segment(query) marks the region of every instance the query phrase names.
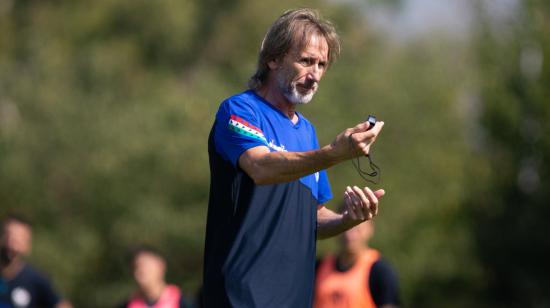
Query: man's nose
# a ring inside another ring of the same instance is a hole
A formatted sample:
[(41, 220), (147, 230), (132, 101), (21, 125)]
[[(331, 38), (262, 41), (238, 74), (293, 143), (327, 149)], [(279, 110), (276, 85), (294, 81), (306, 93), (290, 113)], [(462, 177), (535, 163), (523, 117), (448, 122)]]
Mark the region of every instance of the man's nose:
[(313, 80), (311, 81), (319, 82), (324, 72), (322, 68), (317, 64), (313, 65), (312, 65), (309, 73), (310, 77)]

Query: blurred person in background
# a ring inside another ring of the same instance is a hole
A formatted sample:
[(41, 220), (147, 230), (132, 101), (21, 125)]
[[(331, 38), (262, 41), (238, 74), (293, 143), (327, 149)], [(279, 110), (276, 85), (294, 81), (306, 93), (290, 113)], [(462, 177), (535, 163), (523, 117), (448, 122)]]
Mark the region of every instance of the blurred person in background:
[(73, 306), (68, 301), (61, 299), (59, 295), (54, 290), (49, 280), (26, 262), (26, 257), (31, 253), (32, 237), (32, 226), (28, 221), (22, 218), (14, 216), (10, 216), (2, 221), (2, 231), (0, 247), (0, 268), (1, 272), (0, 287), (0, 307), (15, 307), (19, 308), (28, 307), (44, 307), (69, 308)]
[(346, 209), (339, 214), (322, 205), (333, 197), (325, 169), (355, 157), (367, 155), (384, 123), (363, 122), (340, 133), (331, 144), (320, 148), (314, 126), (296, 108), (311, 101), (318, 88), (321, 78), (340, 51), (339, 38), (330, 22), (323, 20), (315, 10), (299, 9), (286, 12), (275, 21), (268, 31), (261, 45), (257, 71), (250, 80), (248, 90), (224, 100), (216, 115), (209, 139), (209, 154), (211, 181), (205, 243), (203, 297), (205, 307), (311, 307), (313, 299), (316, 239), (333, 236), (374, 217), (378, 210), (378, 199), (384, 195), (384, 190), (373, 191), (368, 188), (350, 187), (346, 189)]
[(179, 287), (175, 285), (167, 283), (165, 279), (166, 267), (166, 259), (157, 251), (150, 247), (141, 247), (134, 252), (132, 256), (132, 265), (134, 278), (138, 288), (130, 298), (130, 299), (120, 306), (126, 308), (179, 308), (188, 307), (186, 302)]
[(317, 265), (315, 288), (314, 308), (372, 308), (376, 307), (391, 308), (396, 308), (400, 304), (398, 278), (392, 266), (383, 259), (378, 251), (369, 247), (368, 243), (374, 232), (374, 222), (368, 221), (348, 230), (339, 236), (340, 248), (336, 255), (329, 255), (323, 258)]

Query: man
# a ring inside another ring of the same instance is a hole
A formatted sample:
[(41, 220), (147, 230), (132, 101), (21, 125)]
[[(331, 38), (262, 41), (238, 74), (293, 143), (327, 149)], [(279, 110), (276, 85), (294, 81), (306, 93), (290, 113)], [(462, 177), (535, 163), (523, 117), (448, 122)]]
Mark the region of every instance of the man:
[(132, 262), (134, 276), (138, 289), (126, 303), (120, 306), (126, 308), (182, 308), (187, 306), (179, 288), (175, 285), (167, 284), (165, 280), (166, 262), (163, 256), (152, 248), (143, 247), (134, 252)]
[(2, 231), (0, 247), (0, 268), (1, 272), (0, 283), (0, 307), (16, 307), (20, 308), (27, 307), (47, 307), (68, 308), (72, 307), (69, 302), (61, 299), (47, 279), (33, 268), (25, 261), (25, 257), (29, 255), (31, 250), (32, 230), (30, 223), (21, 218), (11, 216), (4, 220), (2, 227)]
[(374, 225), (370, 220), (344, 232), (340, 237), (340, 250), (336, 256), (330, 255), (324, 258), (318, 265), (316, 279), (314, 308), (369, 308), (373, 307), (394, 308), (399, 304), (399, 290), (397, 277), (392, 267), (380, 257), (380, 253), (376, 249), (369, 248), (368, 243), (374, 232)]
[(206, 307), (307, 307), (312, 305), (316, 239), (335, 235), (375, 216), (378, 208), (378, 199), (384, 195), (383, 189), (374, 192), (367, 188), (351, 187), (346, 190), (346, 210), (336, 214), (322, 205), (332, 197), (325, 169), (351, 158), (368, 154), (370, 147), (382, 128), (384, 122), (378, 122), (372, 127), (367, 123), (361, 123), (340, 133), (330, 145), (319, 147), (313, 125), (301, 114), (296, 111), (297, 105), (309, 103), (315, 93), (323, 75), (340, 51), (339, 39), (331, 24), (321, 19), (315, 11), (308, 9), (287, 11), (275, 21), (264, 38), (260, 52), (257, 71), (251, 79), (249, 90), (229, 98), (221, 104), (209, 137), (209, 153), (211, 182), (205, 246), (203, 299)]

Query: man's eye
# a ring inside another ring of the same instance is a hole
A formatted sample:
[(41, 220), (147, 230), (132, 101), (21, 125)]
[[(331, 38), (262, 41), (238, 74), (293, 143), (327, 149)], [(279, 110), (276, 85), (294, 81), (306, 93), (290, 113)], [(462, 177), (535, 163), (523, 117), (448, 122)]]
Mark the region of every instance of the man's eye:
[(312, 64), (312, 60), (308, 58), (302, 58), (301, 60), (300, 58), (300, 63), (304, 64), (305, 65), (310, 65)]

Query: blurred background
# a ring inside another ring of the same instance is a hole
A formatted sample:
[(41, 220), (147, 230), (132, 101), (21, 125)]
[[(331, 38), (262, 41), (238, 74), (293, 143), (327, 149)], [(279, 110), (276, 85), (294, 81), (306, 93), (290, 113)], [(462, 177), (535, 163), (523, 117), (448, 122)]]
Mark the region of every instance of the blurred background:
[[(34, 222), (34, 246), (31, 262), (48, 274), (58, 289), (78, 307), (111, 307), (122, 301), (134, 287), (127, 252), (137, 244), (152, 244), (168, 256), (168, 280), (181, 286), (187, 297), (193, 297), (201, 281), (202, 254), (209, 185), (207, 137), (220, 100), (244, 89), (249, 76), (253, 73), (260, 42), (270, 23), (289, 7), (315, 7), (336, 25), (343, 43), (343, 54), (325, 76), (314, 102), (300, 109), (316, 126), (321, 144), (328, 144), (336, 134), (373, 114), (387, 123), (373, 150), (373, 158), (382, 170), (382, 187), (387, 190), (377, 221), (377, 234), (372, 242), (398, 270), (405, 307), (550, 307), (550, 209), (549, 204), (550, 102), (550, 2), (541, 0), (445, 0), (310, 0), (306, 1), (200, 0), (66, 1), (0, 0), (0, 218), (11, 212), (22, 215)], [(328, 170), (334, 194), (339, 201), (346, 185), (366, 185), (348, 162)], [(333, 250), (337, 242), (329, 240), (318, 243), (319, 256)]]

